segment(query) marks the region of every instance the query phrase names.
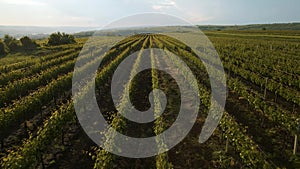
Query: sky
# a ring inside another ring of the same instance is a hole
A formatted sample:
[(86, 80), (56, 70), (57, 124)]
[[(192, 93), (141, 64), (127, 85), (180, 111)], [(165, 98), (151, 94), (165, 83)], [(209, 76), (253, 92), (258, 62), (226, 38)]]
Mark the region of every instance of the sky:
[(0, 25), (23, 26), (69, 26), (92, 27), (100, 27), (123, 17), (146, 12), (160, 12), (176, 16), (184, 19), (193, 24), (202, 25), (212, 24), (215, 25), (225, 25), (267, 23), (275, 23), (300, 22), (300, 0), (0, 0)]

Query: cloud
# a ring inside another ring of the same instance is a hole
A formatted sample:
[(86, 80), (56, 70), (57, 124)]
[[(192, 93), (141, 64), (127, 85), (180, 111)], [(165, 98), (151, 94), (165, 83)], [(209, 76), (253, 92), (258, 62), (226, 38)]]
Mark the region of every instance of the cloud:
[(182, 6), (179, 4), (174, 0), (165, 0), (161, 1), (161, 0), (159, 1), (153, 1), (152, 8), (153, 9), (157, 11), (164, 12), (166, 12), (168, 9), (170, 13), (171, 12), (170, 10), (172, 7), (172, 12), (177, 14), (181, 14), (178, 16), (181, 16), (188, 20), (189, 22), (193, 23), (197, 23), (210, 20), (214, 18), (215, 17), (209, 16), (205, 16), (198, 10), (194, 10), (194, 7), (189, 5)]
[(157, 10), (162, 10), (172, 8), (172, 7), (177, 8), (177, 5), (175, 1), (173, 0), (165, 0), (163, 1), (154, 1), (153, 6), (152, 4), (152, 9)]
[(89, 17), (74, 16), (66, 15), (51, 15), (46, 17), (48, 22), (47, 22), (49, 26), (55, 25), (66, 26), (100, 26), (96, 24), (94, 19)]
[(186, 12), (187, 17), (188, 21), (195, 24), (198, 23), (205, 21), (208, 21), (214, 19), (214, 17), (212, 16), (204, 16), (200, 14), (193, 12)]
[(2, 3), (14, 5), (23, 5), (38, 6), (43, 6), (47, 4), (44, 3), (39, 1), (33, 0), (0, 0), (0, 3)]

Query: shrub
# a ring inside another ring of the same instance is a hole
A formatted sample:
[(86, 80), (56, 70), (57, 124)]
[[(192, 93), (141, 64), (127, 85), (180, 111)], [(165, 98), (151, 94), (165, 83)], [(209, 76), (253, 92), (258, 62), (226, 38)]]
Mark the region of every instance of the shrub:
[(4, 42), (0, 40), (0, 56), (6, 55), (9, 51), (8, 47), (7, 46)]
[(74, 36), (69, 34), (57, 32), (58, 33), (55, 33), (51, 34), (49, 38), (48, 39), (48, 45), (52, 46), (66, 44), (71, 44), (76, 43)]
[(20, 41), (22, 45), (22, 48), (26, 50), (32, 50), (37, 48), (38, 46), (38, 44), (34, 41), (28, 37), (26, 36), (25, 36), (21, 38)]
[(19, 44), (18, 40), (17, 40), (13, 37), (9, 35), (5, 35), (4, 38), (4, 40), (3, 40), (5, 44), (6, 44), (10, 51), (16, 51), (20, 48), (20, 44)]

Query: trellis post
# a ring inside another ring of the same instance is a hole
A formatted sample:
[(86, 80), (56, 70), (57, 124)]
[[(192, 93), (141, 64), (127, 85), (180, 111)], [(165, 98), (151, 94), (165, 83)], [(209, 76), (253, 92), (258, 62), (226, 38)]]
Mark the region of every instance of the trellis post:
[(294, 145), (293, 150), (293, 154), (294, 156), (297, 152), (298, 140), (298, 135), (300, 132), (300, 122), (298, 122), (298, 128), (296, 133), (295, 134)]

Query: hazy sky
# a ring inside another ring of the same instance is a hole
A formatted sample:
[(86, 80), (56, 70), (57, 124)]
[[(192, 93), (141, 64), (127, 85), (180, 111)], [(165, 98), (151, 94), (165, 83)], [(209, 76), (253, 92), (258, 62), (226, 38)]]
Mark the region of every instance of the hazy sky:
[(194, 24), (240, 24), (263, 23), (286, 22), (300, 22), (300, 0), (0, 0), (0, 25), (19, 25), (42, 26), (101, 26), (119, 18), (130, 15), (145, 12), (161, 12), (177, 16), (185, 19)]

